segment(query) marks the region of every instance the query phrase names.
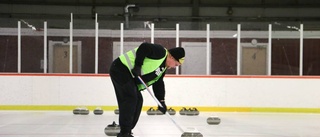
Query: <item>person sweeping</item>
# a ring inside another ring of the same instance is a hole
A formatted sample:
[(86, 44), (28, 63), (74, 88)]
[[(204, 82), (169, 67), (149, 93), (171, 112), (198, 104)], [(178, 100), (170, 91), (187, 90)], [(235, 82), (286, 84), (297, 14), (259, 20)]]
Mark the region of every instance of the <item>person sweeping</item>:
[(116, 59), (112, 63), (110, 69), (110, 76), (114, 87), (119, 109), (119, 118), (120, 132), (116, 137), (133, 137), (132, 130), (136, 125), (139, 119), (141, 111), (143, 104), (143, 99), (142, 95), (140, 91), (144, 90), (145, 88), (141, 83), (137, 77), (140, 76), (147, 85), (148, 86), (152, 86), (155, 96), (159, 101), (163, 107), (158, 106), (158, 109), (165, 115), (167, 108), (165, 101), (165, 85), (163, 79), (165, 75), (166, 70), (179, 66), (184, 63), (185, 52), (184, 48), (179, 47), (170, 49), (168, 50), (159, 44), (143, 43), (140, 46), (125, 53), (121, 55)]

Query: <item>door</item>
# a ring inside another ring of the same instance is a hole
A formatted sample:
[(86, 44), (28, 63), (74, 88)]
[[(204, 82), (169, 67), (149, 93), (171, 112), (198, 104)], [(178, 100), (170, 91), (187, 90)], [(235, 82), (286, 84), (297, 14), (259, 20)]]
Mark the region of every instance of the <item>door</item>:
[(267, 74), (266, 53), (266, 46), (244, 46), (242, 43), (242, 64), (241, 75), (265, 75)]
[[(54, 44), (53, 59), (53, 73), (69, 73), (69, 64), (70, 58), (69, 51), (70, 53), (69, 45), (65, 45), (57, 44), (55, 46)], [(72, 70), (73, 72), (77, 72), (78, 71), (77, 62), (77, 50), (76, 45), (73, 45), (73, 56), (72, 54), (73, 63)]]
[[(70, 50), (69, 46), (71, 46), (67, 43), (54, 41), (49, 41), (49, 72), (52, 73), (69, 73), (70, 67)], [(74, 42), (72, 51), (72, 73), (81, 73), (81, 42)]]
[[(182, 42), (182, 46), (185, 50), (185, 60), (183, 65), (181, 65), (181, 74), (185, 74), (190, 75), (192, 74), (197, 75), (206, 75), (207, 69), (210, 69), (211, 67), (211, 63), (207, 68), (207, 43), (205, 42)], [(211, 58), (211, 48), (209, 49), (210, 53), (209, 52)]]

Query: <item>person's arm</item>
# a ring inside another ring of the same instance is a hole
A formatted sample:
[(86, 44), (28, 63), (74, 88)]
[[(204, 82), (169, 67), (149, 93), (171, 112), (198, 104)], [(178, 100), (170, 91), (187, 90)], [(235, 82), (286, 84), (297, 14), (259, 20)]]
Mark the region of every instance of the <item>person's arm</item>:
[(165, 85), (163, 79), (163, 78), (165, 74), (164, 72), (163, 74), (159, 79), (158, 81), (153, 84), (153, 89), (155, 96), (159, 101), (162, 106), (163, 107), (158, 106), (158, 110), (159, 110), (164, 114), (166, 113), (167, 109), (167, 107), (165, 101)]
[(152, 85), (155, 96), (160, 102), (164, 102), (165, 100), (165, 85), (163, 79), (163, 78), (165, 74), (163, 74), (159, 79), (159, 80)]
[(146, 57), (154, 59), (159, 59), (164, 57), (166, 53), (165, 49), (160, 45), (156, 44), (146, 43), (142, 43), (137, 50), (136, 54), (135, 65), (140, 66), (140, 68), (143, 64), (144, 58)]
[(134, 68), (130, 71), (132, 72), (134, 76), (140, 76), (141, 74), (141, 67), (146, 56), (147, 57), (153, 59), (159, 59), (164, 57), (166, 53), (165, 49), (160, 45), (156, 44), (146, 43), (142, 43), (137, 50), (136, 55), (135, 63)]

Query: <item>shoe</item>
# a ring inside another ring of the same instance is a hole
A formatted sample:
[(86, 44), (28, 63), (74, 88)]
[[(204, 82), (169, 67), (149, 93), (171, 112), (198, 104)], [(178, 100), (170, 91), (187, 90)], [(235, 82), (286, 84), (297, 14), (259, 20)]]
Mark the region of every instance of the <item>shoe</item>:
[(120, 133), (116, 136), (119, 137), (135, 137), (130, 133)]

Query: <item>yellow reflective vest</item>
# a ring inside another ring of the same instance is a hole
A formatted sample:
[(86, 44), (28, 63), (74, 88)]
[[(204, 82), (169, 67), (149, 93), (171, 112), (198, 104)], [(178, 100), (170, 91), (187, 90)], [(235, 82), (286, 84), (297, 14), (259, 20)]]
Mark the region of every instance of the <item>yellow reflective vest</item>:
[[(166, 53), (164, 57), (160, 59), (151, 59), (146, 57), (143, 62), (143, 64), (141, 67), (141, 76), (146, 75), (153, 72), (158, 76), (153, 79), (153, 80), (146, 82), (147, 86), (149, 86), (156, 82), (163, 74), (166, 70), (166, 68), (161, 71), (160, 66), (166, 58), (168, 54), (168, 52), (166, 49)], [(125, 53), (120, 56), (119, 57), (122, 63), (129, 69), (132, 76), (133, 77), (134, 77), (131, 71), (133, 68), (135, 64), (136, 52), (138, 48), (136, 48), (134, 49), (129, 51)], [(138, 90), (140, 91), (145, 89), (145, 88), (142, 84), (138, 84)]]

